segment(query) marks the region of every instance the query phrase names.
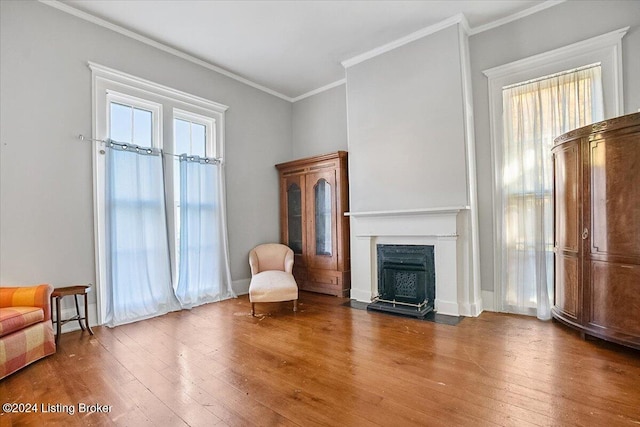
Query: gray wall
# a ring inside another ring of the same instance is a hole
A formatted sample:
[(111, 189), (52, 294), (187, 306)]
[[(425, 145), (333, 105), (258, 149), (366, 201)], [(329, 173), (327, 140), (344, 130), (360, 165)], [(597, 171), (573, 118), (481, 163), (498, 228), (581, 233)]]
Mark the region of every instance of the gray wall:
[(466, 170), (461, 66), (458, 35), (458, 29), (455, 25), (353, 66), (347, 69), (347, 83), (350, 184), (350, 210), (355, 212), (385, 210), (410, 209), (467, 205)]
[(493, 221), (495, 213), (492, 197), (493, 175), (491, 153), (488, 82), (482, 72), (487, 69), (558, 48), (628, 26), (632, 27), (623, 39), (624, 113), (631, 113), (640, 109), (640, 1), (568, 1), (543, 11), (470, 37), (470, 49), (475, 120), (476, 155), (478, 180), (481, 279), (483, 290), (494, 290), (494, 252)]
[[(452, 27), (348, 69), (348, 84), (291, 104), (204, 68), (36, 2), (0, 2), (0, 284), (5, 285), (49, 282), (58, 285), (95, 281), (91, 153), (88, 145), (75, 139), (77, 134), (91, 135), (91, 75), (85, 63), (89, 60), (230, 106), (226, 129), (227, 193), (232, 276), (235, 280), (249, 278), (246, 254), (256, 243), (278, 240), (278, 184), (274, 163), (346, 148), (345, 92), (349, 91), (349, 105), (351, 168), (352, 210), (403, 209), (466, 204), (463, 125), (457, 33)], [(623, 40), (625, 113), (639, 110), (640, 101), (640, 1), (569, 1), (494, 29), (470, 37), (477, 157), (482, 289), (493, 290), (493, 207), (487, 81), (481, 71), (627, 26), (632, 27)], [(400, 184), (409, 184), (403, 193), (397, 190)]]
[(2, 2), (0, 6), (0, 121), (0, 283), (5, 286), (46, 282), (59, 286), (80, 283), (95, 282), (92, 171), (90, 145), (75, 138), (78, 134), (91, 135), (91, 74), (86, 64), (91, 61), (230, 106), (226, 118), (227, 203), (232, 277), (236, 280), (249, 278), (248, 252), (255, 244), (279, 239), (277, 163), (291, 159), (291, 123), (292, 109), (290, 103), (182, 59), (37, 2)]
[(292, 109), (292, 131), (293, 157), (297, 159), (342, 150), (347, 150), (346, 88), (344, 84), (294, 103)]

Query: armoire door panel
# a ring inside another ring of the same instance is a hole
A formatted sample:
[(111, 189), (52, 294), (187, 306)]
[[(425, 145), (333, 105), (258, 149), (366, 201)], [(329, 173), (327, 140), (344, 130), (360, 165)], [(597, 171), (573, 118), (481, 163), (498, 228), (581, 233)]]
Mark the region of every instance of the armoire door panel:
[(592, 210), (591, 219), (591, 253), (640, 258), (640, 146), (637, 135), (626, 135), (622, 137), (595, 140), (591, 142), (591, 206)]
[(590, 292), (591, 296), (590, 311), (590, 323), (593, 325), (633, 335), (640, 338), (640, 323), (639, 319), (640, 313), (640, 265), (629, 265), (598, 261), (591, 261), (591, 271)]
[(556, 188), (554, 201), (556, 217), (555, 221), (556, 239), (556, 248), (561, 251), (578, 253), (580, 245), (580, 206), (579, 187), (580, 165), (579, 146), (577, 143), (573, 143), (555, 152), (554, 166), (555, 170)]
[(580, 302), (579, 299), (579, 283), (579, 259), (574, 256), (569, 256), (562, 254), (556, 254), (556, 273), (555, 302), (555, 306), (566, 315), (578, 321), (579, 306)]

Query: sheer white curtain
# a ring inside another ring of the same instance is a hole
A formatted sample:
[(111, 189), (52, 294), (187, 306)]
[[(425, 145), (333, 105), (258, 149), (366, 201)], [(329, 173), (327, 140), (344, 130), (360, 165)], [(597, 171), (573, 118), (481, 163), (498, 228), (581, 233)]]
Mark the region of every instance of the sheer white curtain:
[(503, 240), (501, 250), (502, 269), (501, 278), (503, 311), (533, 315), (541, 319), (549, 319), (553, 282), (553, 225), (551, 148), (555, 137), (568, 131), (603, 119), (603, 103), (600, 65), (595, 65), (509, 87), (503, 88), (503, 130), (501, 198)]
[(176, 291), (176, 295), (184, 309), (210, 302), (217, 301), (235, 296), (232, 291), (228, 261), (222, 191), (222, 166), (208, 159), (192, 156), (181, 155), (180, 160), (180, 234), (178, 280)]
[(163, 181), (163, 165), (160, 153), (156, 150), (129, 145), (109, 144), (106, 150), (106, 190), (107, 274), (108, 290), (106, 309), (106, 322), (109, 327), (155, 316), (180, 309), (172, 288)]

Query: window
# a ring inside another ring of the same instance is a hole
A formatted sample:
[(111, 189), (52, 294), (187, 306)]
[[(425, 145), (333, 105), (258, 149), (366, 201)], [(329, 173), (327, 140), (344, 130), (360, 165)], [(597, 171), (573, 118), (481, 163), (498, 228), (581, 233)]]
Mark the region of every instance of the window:
[[(146, 209), (155, 213), (153, 225), (166, 229), (167, 254), (166, 267), (169, 286), (177, 287), (180, 262), (180, 232), (181, 228), (180, 201), (181, 190), (179, 154), (185, 154), (194, 158), (204, 158), (208, 164), (217, 164), (210, 158), (220, 158), (223, 154), (223, 135), (225, 106), (95, 64), (90, 63), (93, 79), (93, 138), (112, 143), (98, 142), (94, 148), (94, 193), (97, 278), (96, 282), (99, 322), (104, 325), (113, 299), (114, 274), (111, 268), (114, 251), (120, 248), (118, 241), (114, 243), (108, 218), (113, 215), (113, 206), (107, 206), (114, 197), (107, 184), (107, 176), (114, 176), (112, 164), (106, 161), (112, 147), (116, 147), (120, 153), (134, 151), (150, 155), (125, 164), (119, 171), (134, 169), (139, 175), (132, 174), (129, 180), (131, 187), (140, 184), (138, 177), (143, 174), (148, 183), (141, 186), (139, 191), (120, 191), (115, 195), (120, 198), (117, 205), (124, 217), (130, 217), (126, 210), (138, 215)], [(219, 259), (215, 264), (219, 272), (206, 272), (207, 282), (214, 282), (220, 277), (227, 291), (216, 293), (218, 300), (232, 294), (228, 260), (224, 212), (224, 195), (220, 185), (222, 168), (203, 172), (201, 182), (212, 187), (193, 199), (199, 200), (196, 211), (215, 212), (215, 230), (205, 230), (216, 237), (215, 242), (201, 249), (205, 257), (214, 252)], [(170, 294), (158, 310), (171, 310), (178, 295), (169, 288)], [(139, 259), (163, 259), (164, 255), (154, 254)], [(141, 293), (130, 297), (143, 306)], [(155, 314), (137, 315), (125, 321), (132, 321)], [(137, 222), (144, 229), (148, 224), (143, 216)], [(148, 274), (139, 274), (140, 280), (144, 280)], [(142, 237), (137, 248), (145, 245)], [(122, 197), (131, 198), (124, 205)], [(158, 199), (164, 207), (158, 209)], [(202, 220), (205, 225), (213, 221)], [(158, 186), (148, 193), (148, 188)], [(119, 229), (120, 235), (128, 234)], [(200, 303), (195, 300), (189, 306)], [(131, 265), (147, 262), (143, 260)], [(128, 186), (120, 183), (120, 188)]]
[(110, 102), (110, 115), (109, 122), (110, 138), (117, 141), (126, 142), (145, 147), (152, 147), (152, 111), (142, 109), (129, 105), (125, 105), (115, 102)]
[(526, 314), (537, 314), (542, 317), (547, 317), (553, 286), (553, 218), (551, 149), (555, 137), (568, 131), (603, 119), (603, 107), (601, 73), (600, 63), (587, 66), (503, 88), (503, 111), (502, 176), (500, 194), (504, 230), (501, 251), (502, 264), (505, 268), (502, 274), (502, 305), (507, 311)]
[(202, 157), (211, 156), (214, 154), (213, 143), (214, 142), (211, 134), (212, 120), (203, 117), (199, 118), (192, 116), (188, 119), (184, 113), (175, 114), (174, 123), (174, 145), (176, 154), (183, 154), (196, 155)]
[[(113, 141), (124, 144), (128, 144), (132, 147), (159, 148), (159, 116), (161, 108), (158, 104), (111, 91), (106, 94), (106, 120), (108, 128), (107, 139)], [(127, 191), (111, 192), (106, 196), (119, 218), (132, 218), (138, 211), (148, 221), (155, 216), (153, 212), (162, 209), (162, 199), (158, 197), (157, 192), (147, 192), (131, 189)], [(123, 259), (131, 259), (135, 257), (140, 245), (135, 242), (127, 241), (125, 234), (131, 231), (120, 227), (121, 236), (116, 233), (117, 244), (111, 244), (112, 251), (116, 251)], [(135, 302), (144, 305), (147, 301), (139, 299)], [(130, 164), (126, 167), (131, 170), (134, 166)], [(109, 239), (115, 239), (112, 234)], [(131, 177), (123, 178), (121, 179), (131, 179)], [(127, 229), (132, 224), (127, 224)], [(120, 175), (126, 173), (122, 171)]]
[[(181, 220), (180, 213), (181, 207), (180, 203), (181, 195), (180, 189), (181, 183), (179, 172), (180, 168), (179, 164), (180, 160), (178, 156), (184, 154), (188, 156), (209, 157), (215, 157), (216, 150), (215, 149), (216, 145), (214, 127), (215, 122), (210, 118), (179, 110), (174, 110), (173, 129), (174, 129), (173, 148), (174, 157), (173, 164), (173, 202), (174, 222), (176, 231), (174, 234), (174, 251), (173, 249), (174, 281), (178, 279), (180, 267), (180, 232)], [(216, 206), (201, 206), (206, 209), (214, 209)]]
[[(525, 227), (517, 222), (520, 218), (520, 212), (543, 210), (549, 205), (548, 192), (550, 181), (546, 183), (542, 172), (534, 178), (523, 178), (522, 172), (531, 165), (539, 164), (540, 153), (546, 153), (546, 147), (538, 151), (533, 149), (530, 136), (517, 127), (512, 129), (506, 128), (504, 124), (518, 122), (518, 101), (524, 107), (527, 89), (519, 82), (539, 81), (540, 76), (549, 76), (596, 63), (600, 64), (603, 99), (603, 119), (622, 114), (622, 38), (630, 27), (626, 27), (600, 36), (484, 71), (488, 78), (489, 94), (491, 143), (493, 157), (492, 165), (494, 173), (493, 198), (494, 204), (492, 213), (494, 242), (493, 264), (494, 283), (493, 302), (485, 302), (485, 306), (494, 306), (497, 311), (513, 311), (547, 317), (538, 310), (542, 309), (535, 298), (523, 290), (514, 293), (508, 289), (509, 277), (516, 277), (519, 284), (525, 283), (530, 274), (526, 271), (512, 269), (504, 255), (509, 249), (514, 257), (531, 245), (527, 240), (520, 237)], [(518, 180), (527, 188), (537, 188), (542, 185), (541, 192), (527, 197), (514, 196), (509, 186)], [(548, 132), (546, 125), (534, 136), (552, 145), (553, 138), (559, 134), (557, 129)], [(503, 89), (515, 84), (522, 93), (512, 99), (513, 103), (508, 102), (503, 95)], [(509, 150), (521, 150), (521, 164), (511, 162)], [(539, 87), (534, 91), (543, 98), (551, 95), (551, 89)], [(523, 135), (519, 142), (510, 142), (506, 140), (508, 132)], [(519, 210), (511, 210), (507, 208), (516, 204), (515, 200), (519, 200)], [(582, 101), (577, 101), (573, 108), (587, 105)], [(544, 219), (542, 223), (549, 227), (550, 219)], [(520, 304), (510, 305), (513, 300), (524, 302)], [(586, 120), (598, 120), (598, 116), (594, 116)], [(553, 271), (552, 264), (544, 267)], [(569, 92), (576, 93), (576, 85)], [(546, 253), (546, 246), (538, 252)], [(523, 174), (532, 177), (534, 173)]]

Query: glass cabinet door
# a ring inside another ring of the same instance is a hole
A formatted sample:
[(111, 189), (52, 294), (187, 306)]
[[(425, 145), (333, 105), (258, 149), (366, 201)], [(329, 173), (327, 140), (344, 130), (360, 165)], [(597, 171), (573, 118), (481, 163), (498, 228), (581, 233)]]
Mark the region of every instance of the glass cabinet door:
[(313, 173), (306, 177), (307, 211), (307, 218), (310, 222), (307, 226), (307, 252), (310, 267), (329, 269), (337, 269), (336, 222), (336, 184), (335, 171)]
[(303, 233), (302, 216), (303, 212), (302, 205), (302, 192), (300, 187), (296, 182), (287, 187), (287, 223), (288, 245), (294, 252), (296, 254), (303, 254)]
[(330, 184), (324, 179), (320, 179), (316, 184), (314, 189), (315, 223), (315, 251), (316, 255), (321, 255), (332, 256), (332, 234), (331, 230), (332, 208), (332, 189)]

